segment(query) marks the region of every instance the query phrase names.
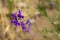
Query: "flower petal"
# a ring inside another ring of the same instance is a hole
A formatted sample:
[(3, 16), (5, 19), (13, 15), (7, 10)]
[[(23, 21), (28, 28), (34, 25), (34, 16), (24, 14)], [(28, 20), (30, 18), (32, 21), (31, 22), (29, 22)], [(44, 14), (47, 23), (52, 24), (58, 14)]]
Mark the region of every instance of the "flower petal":
[(24, 16), (18, 14), (17, 16), (20, 18), (24, 18)]
[(20, 23), (16, 22), (15, 23), (16, 26), (20, 26)]
[(25, 17), (21, 15), (21, 18), (23, 18)]
[(27, 19), (26, 24), (28, 24), (28, 28), (26, 28), (26, 31), (29, 32), (31, 25), (32, 25), (30, 21), (28, 20)]
[(21, 14), (21, 11), (19, 9), (18, 14), (22, 15)]
[(23, 18), (25, 17), (21, 15), (21, 11), (19, 9), (17, 17), (18, 16), (19, 18)]
[(19, 26), (21, 24), (17, 21), (19, 20), (11, 20), (11, 23), (16, 24), (14, 25)]
[(28, 23), (29, 27), (33, 24), (29, 23)]
[(11, 16), (15, 19), (17, 20), (17, 16), (16, 15), (12, 13)]
[(26, 29), (25, 26), (24, 22), (21, 22), (22, 30), (25, 30)]
[(29, 32), (30, 28), (29, 26), (27, 29), (26, 27), (26, 31)]
[(29, 22), (29, 20), (26, 20), (26, 24), (30, 23)]

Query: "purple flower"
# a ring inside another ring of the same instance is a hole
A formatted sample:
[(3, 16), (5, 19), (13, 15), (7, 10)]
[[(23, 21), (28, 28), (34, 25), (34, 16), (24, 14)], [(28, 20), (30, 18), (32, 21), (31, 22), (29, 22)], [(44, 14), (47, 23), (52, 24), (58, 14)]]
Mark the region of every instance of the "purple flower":
[(26, 27), (26, 32), (29, 32), (30, 31), (30, 27), (28, 27), (27, 29)]
[(20, 22), (19, 24), (18, 20), (11, 20), (11, 23), (17, 25), (15, 26), (20, 26)]
[(17, 16), (13, 13), (11, 14), (14, 19), (10, 21), (12, 22), (10, 23), (17, 25), (15, 26), (20, 26), (21, 24), (22, 30), (28, 31), (26, 32), (29, 32), (30, 28), (32, 24), (31, 24), (30, 20), (27, 20), (26, 23), (28, 26), (28, 28), (26, 28), (25, 23), (21, 21), (19, 24), (17, 17), (22, 18), (20, 19), (24, 18), (23, 14), (22, 16), (20, 11), (19, 9)]
[(22, 30), (23, 30), (27, 29), (25, 27), (25, 23), (23, 22), (21, 22)]
[(21, 11), (19, 9), (17, 17), (18, 16), (20, 18), (25, 18), (23, 17), (25, 16), (21, 15)]
[(12, 13), (11, 16), (16, 20), (17, 20), (17, 16), (16, 15)]
[(28, 33), (32, 24), (30, 23), (28, 23), (28, 28), (26, 30)]
[(11, 23), (16, 25), (17, 26), (21, 25), (20, 24), (17, 19), (17, 16), (13, 13), (10, 15), (15, 19), (11, 20)]
[(26, 28), (26, 31), (29, 32), (31, 25), (32, 25), (30, 21), (28, 20), (27, 19), (26, 24), (28, 24), (28, 28)]
[(26, 25), (27, 23), (30, 27), (31, 25), (31, 24), (30, 20), (26, 20)]
[(22, 16), (20, 11), (19, 9), (18, 14), (17, 16), (13, 13), (10, 15), (15, 19), (11, 20), (11, 23), (15, 24), (17, 26), (21, 24), (19, 23), (17, 17), (19, 17), (20, 18), (24, 18), (24, 16)]
[(21, 11), (19, 10), (18, 11), (18, 12), (21, 16)]
[(28, 23), (28, 27), (27, 29), (24, 22), (21, 22), (22, 30), (26, 30), (24, 31), (29, 32), (31, 25), (32, 25), (28, 19), (26, 22), (27, 25)]
[(27, 24), (31, 21), (28, 20), (26, 20), (26, 24)]

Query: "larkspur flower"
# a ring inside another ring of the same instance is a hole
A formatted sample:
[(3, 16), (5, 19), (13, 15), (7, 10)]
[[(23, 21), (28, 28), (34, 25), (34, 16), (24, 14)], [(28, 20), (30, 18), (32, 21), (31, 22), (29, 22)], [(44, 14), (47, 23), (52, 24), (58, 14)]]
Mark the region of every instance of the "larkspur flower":
[[(24, 18), (23, 14), (22, 16), (20, 11), (19, 9), (17, 16), (13, 13), (11, 14), (14, 19), (10, 21), (12, 22), (10, 23), (17, 25), (15, 26), (20, 26), (21, 24), (22, 30), (28, 31), (26, 32), (29, 32), (31, 24), (30, 20), (27, 20), (26, 23), (25, 23), (22, 21), (18, 22), (18, 21), (17, 17), (22, 18), (20, 19)], [(27, 24), (28, 26), (28, 27), (27, 29), (25, 24)]]
[(17, 26), (21, 24), (19, 23), (17, 17), (22, 18), (24, 18), (24, 16), (22, 16), (20, 11), (19, 9), (17, 16), (13, 13), (10, 15), (15, 19), (11, 20), (11, 23), (15, 24)]
[(17, 20), (17, 16), (13, 13), (10, 15), (16, 20)]
[[(27, 23), (21, 22), (22, 30), (26, 30), (24, 31), (29, 32), (31, 25), (32, 25), (30, 21), (28, 20), (25, 22)], [(26, 24), (28, 25), (27, 29), (25, 25)]]
[(19, 24), (18, 20), (11, 20), (11, 23), (17, 25), (15, 26), (20, 26), (20, 22)]
[(22, 16), (20, 11), (19, 9), (17, 17), (18, 16), (20, 18), (24, 18), (23, 14)]
[(29, 32), (31, 25), (31, 23), (29, 23), (28, 26), (28, 28), (26, 28), (26, 31)]
[(25, 24), (24, 22), (21, 22), (22, 30), (25, 30), (26, 29)]
[(17, 16), (13, 13), (10, 15), (15, 19), (11, 20), (11, 23), (16, 25), (17, 26), (21, 25), (20, 24), (17, 19)]
[(28, 24), (28, 28), (26, 28), (26, 30), (28, 33), (32, 24), (31, 23), (29, 19), (28, 21), (27, 19), (26, 24)]
[(27, 24), (31, 21), (28, 20), (26, 20), (26, 24)]

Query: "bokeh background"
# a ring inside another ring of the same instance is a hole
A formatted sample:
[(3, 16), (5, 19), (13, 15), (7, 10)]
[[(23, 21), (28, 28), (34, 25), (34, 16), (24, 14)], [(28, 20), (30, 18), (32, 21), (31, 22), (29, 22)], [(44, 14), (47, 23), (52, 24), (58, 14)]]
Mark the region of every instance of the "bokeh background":
[[(0, 0), (0, 40), (60, 40), (60, 0)], [(23, 31), (22, 32), (21, 26), (17, 27), (16, 26), (11, 24), (10, 21), (10, 20), (12, 17), (11, 18), (11, 13), (14, 12), (15, 12), (16, 14), (17, 10), (21, 10), (22, 14), (22, 16), (23, 14), (25, 18), (22, 20), (25, 21), (28, 19), (31, 20), (32, 26), (30, 27), (30, 31), (29, 32)]]

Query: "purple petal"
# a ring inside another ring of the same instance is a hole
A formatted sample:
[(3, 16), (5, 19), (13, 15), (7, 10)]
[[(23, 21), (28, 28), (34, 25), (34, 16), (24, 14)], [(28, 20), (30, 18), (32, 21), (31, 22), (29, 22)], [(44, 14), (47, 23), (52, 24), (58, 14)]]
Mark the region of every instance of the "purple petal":
[(20, 26), (20, 23), (16, 22), (15, 24), (16, 26)]
[(29, 26), (27, 29), (26, 27), (26, 31), (29, 32), (30, 28)]
[(17, 16), (20, 18), (24, 18), (24, 16), (18, 14)]
[(19, 26), (21, 24), (17, 21), (19, 20), (11, 20), (11, 23), (16, 24), (14, 25)]
[(27, 23), (29, 27), (30, 26), (32, 25), (30, 21), (31, 20), (26, 20), (26, 25)]
[(14, 23), (13, 19), (12, 21), (11, 19), (11, 23)]
[(24, 22), (21, 22), (22, 30), (25, 30), (26, 29), (25, 26)]
[(26, 20), (26, 24), (30, 23), (29, 22), (29, 20)]
[(17, 21), (17, 16), (16, 15), (12, 13), (11, 16), (13, 16), (13, 19), (14, 17)]
[(21, 11), (19, 9), (18, 13), (21, 15)]
[(21, 24), (17, 21), (15, 21), (15, 25), (18, 26)]
[(28, 28), (26, 28), (26, 31), (29, 32), (31, 25), (32, 25), (30, 21), (28, 20), (27, 19), (26, 24), (28, 24)]
[(21, 15), (21, 18), (23, 18), (25, 17)]
[(29, 27), (33, 24), (29, 23), (28, 23)]
[(19, 9), (17, 17), (18, 16), (19, 18), (23, 18), (25, 17), (21, 15), (21, 11)]
[(12, 13), (11, 15), (14, 17), (16, 17), (16, 15)]
[(26, 24), (31, 25), (31, 24), (30, 20), (26, 20)]
[(28, 27), (26, 30), (28, 33), (32, 24), (30, 23), (29, 22)]

